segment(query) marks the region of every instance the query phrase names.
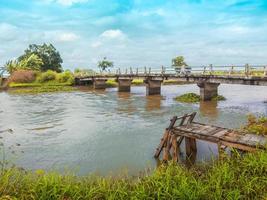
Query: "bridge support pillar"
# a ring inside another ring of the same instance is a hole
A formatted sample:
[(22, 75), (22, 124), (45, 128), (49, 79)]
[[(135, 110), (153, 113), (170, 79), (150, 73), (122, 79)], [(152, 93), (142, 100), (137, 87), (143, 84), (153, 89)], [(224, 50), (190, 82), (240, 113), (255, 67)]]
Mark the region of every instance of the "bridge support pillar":
[(218, 86), (221, 84), (219, 83), (201, 82), (200, 82), (197, 84), (200, 88), (200, 96), (201, 100), (206, 101), (208, 101), (212, 99), (213, 97), (218, 95)]
[(94, 89), (105, 89), (106, 87), (106, 83), (107, 79), (102, 79), (98, 78), (100, 79), (94, 79), (93, 81), (93, 85)]
[(147, 79), (149, 80), (145, 80), (146, 86), (146, 94), (147, 96), (152, 95), (157, 95), (161, 94), (161, 84), (162, 80), (155, 80)]
[(131, 78), (119, 78), (117, 79), (118, 85), (118, 91), (121, 92), (130, 92), (131, 88), (131, 84), (132, 80)]

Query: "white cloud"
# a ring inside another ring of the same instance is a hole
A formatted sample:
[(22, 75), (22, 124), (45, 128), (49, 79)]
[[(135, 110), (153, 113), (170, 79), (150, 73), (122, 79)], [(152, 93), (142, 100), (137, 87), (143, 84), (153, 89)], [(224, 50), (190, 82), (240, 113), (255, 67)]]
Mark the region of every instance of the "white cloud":
[(101, 38), (108, 39), (125, 39), (126, 37), (126, 36), (121, 30), (117, 29), (109, 29), (111, 30), (107, 30), (100, 35)]
[(63, 5), (66, 6), (70, 6), (76, 3), (84, 3), (88, 1), (89, 0), (57, 0), (58, 3)]
[(63, 34), (59, 35), (58, 40), (64, 42), (69, 42), (77, 40), (79, 37), (79, 36), (73, 33), (61, 33)]
[(76, 3), (84, 3), (88, 1), (89, 0), (41, 0), (45, 3), (50, 3), (55, 2), (60, 4), (64, 6), (71, 6)]

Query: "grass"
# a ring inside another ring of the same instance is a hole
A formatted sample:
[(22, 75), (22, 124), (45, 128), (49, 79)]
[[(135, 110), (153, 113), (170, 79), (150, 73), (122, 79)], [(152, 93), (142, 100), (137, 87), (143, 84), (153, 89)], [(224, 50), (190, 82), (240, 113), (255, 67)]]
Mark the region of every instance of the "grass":
[(60, 92), (68, 92), (76, 90), (77, 89), (71, 86), (57, 85), (44, 85), (43, 86), (33, 87), (29, 87), (25, 88), (25, 87), (22, 88), (18, 88), (9, 90), (10, 93), (17, 94), (32, 94), (43, 93)]
[[(176, 101), (186, 103), (196, 103), (201, 101), (200, 95), (193, 93), (187, 93), (182, 95), (181, 95), (174, 98)], [(212, 98), (212, 101), (223, 101), (227, 99), (225, 97), (221, 95), (217, 95)]]
[(262, 151), (248, 154), (242, 157), (237, 154), (234, 159), (228, 158), (219, 161), (215, 161), (210, 165), (204, 165), (189, 170), (176, 164), (167, 166), (162, 166), (150, 174), (137, 177), (103, 177), (92, 175), (82, 177), (78, 177), (72, 174), (62, 175), (55, 172), (48, 173), (41, 170), (34, 172), (19, 170), (15, 168), (4, 170), (0, 176), (0, 196), (4, 199), (44, 199), (42, 200), (51, 199), (121, 199), (203, 199), (207, 200), (212, 199), (267, 199), (267, 153)]
[(256, 116), (250, 115), (248, 117), (248, 123), (243, 127), (243, 131), (244, 130), (247, 132), (259, 135), (267, 135), (267, 117), (263, 117), (263, 116), (258, 118), (254, 117)]

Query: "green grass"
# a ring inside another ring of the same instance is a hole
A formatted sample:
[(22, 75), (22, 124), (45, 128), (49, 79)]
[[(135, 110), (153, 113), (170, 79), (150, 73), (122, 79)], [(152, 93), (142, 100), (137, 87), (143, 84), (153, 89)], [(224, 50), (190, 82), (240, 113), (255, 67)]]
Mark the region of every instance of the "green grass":
[[(179, 101), (177, 102), (190, 103), (196, 103), (201, 101), (200, 95), (193, 93), (187, 93), (182, 95), (181, 95), (174, 98), (174, 100)], [(218, 95), (214, 97), (213, 96), (212, 101), (223, 101), (227, 99), (225, 97), (221, 95)]]
[(10, 89), (9, 92), (13, 94), (32, 94), (43, 93), (60, 92), (68, 92), (76, 90), (77, 89), (71, 86), (57, 85), (41, 85), (43, 86), (27, 87), (22, 87), (18, 88), (18, 87), (14, 89)]
[(194, 93), (187, 93), (185, 94), (184, 94), (180, 96), (175, 97), (175, 100), (179, 102), (192, 103), (200, 102), (200, 95), (198, 95)]
[(50, 199), (125, 199), (199, 199), (207, 200), (212, 199), (266, 199), (267, 195), (267, 152), (258, 152), (252, 154), (248, 154), (243, 157), (235, 155), (235, 159), (225, 158), (225, 160), (215, 161), (210, 165), (205, 165), (188, 170), (181, 166), (177, 165), (162, 166), (150, 174), (137, 177), (102, 177), (94, 175), (90, 175), (82, 177), (78, 177), (72, 174), (62, 175), (58, 173), (54, 172), (47, 173), (41, 170), (35, 172), (23, 171), (13, 168), (3, 171), (0, 177), (0, 197), (8, 199), (39, 199), (43, 200)]

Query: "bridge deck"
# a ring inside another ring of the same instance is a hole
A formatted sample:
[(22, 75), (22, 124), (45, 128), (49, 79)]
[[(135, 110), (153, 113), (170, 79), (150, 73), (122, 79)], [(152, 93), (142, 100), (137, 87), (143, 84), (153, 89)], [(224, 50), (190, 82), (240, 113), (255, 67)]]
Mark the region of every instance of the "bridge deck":
[(190, 123), (192, 124), (179, 126), (172, 129), (172, 132), (180, 136), (189, 137), (194, 139), (198, 139), (207, 141), (215, 143), (220, 143), (227, 146), (237, 148), (243, 150), (248, 150), (248, 151), (252, 150), (256, 148), (264, 148), (267, 143), (267, 137), (260, 135), (251, 134), (247, 133), (241, 133), (234, 130), (205, 124), (194, 122)]
[[(214, 143), (218, 145), (219, 153), (227, 147), (228, 147), (244, 151), (254, 151), (258, 149), (266, 149), (267, 145), (267, 136), (251, 134), (243, 132), (239, 132), (235, 130), (212, 125), (202, 124), (204, 123), (193, 122), (196, 112), (191, 114), (187, 114), (183, 116), (178, 118), (177, 116), (173, 117), (169, 126), (166, 130), (156, 151), (154, 155), (155, 159), (159, 157), (162, 150), (163, 150), (163, 160), (167, 161), (169, 158), (171, 150), (172, 148), (172, 156), (173, 160), (177, 161), (179, 153), (179, 147), (183, 139), (185, 139), (186, 153), (188, 157), (195, 157), (197, 149), (196, 142), (197, 139), (206, 141)], [(180, 122), (178, 126), (174, 126), (178, 119)]]

